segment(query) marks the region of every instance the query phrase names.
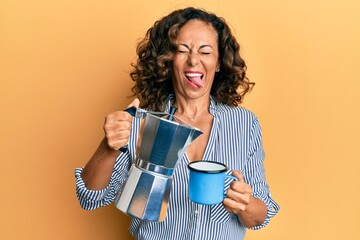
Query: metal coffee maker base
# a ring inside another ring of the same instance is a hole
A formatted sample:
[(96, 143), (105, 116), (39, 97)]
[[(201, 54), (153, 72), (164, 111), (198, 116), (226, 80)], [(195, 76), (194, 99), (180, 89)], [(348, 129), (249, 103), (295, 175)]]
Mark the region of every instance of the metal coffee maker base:
[(172, 179), (172, 176), (167, 176), (144, 170), (133, 165), (130, 171), (130, 173), (123, 190), (119, 195), (115, 201), (115, 204), (118, 209), (131, 216), (134, 217), (149, 221), (162, 221), (166, 218), (166, 214)]

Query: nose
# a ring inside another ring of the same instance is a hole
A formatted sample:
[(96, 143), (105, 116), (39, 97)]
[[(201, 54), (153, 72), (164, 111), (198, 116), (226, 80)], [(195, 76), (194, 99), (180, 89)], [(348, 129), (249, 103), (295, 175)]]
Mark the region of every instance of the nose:
[(191, 52), (188, 56), (188, 64), (191, 66), (196, 66), (200, 61), (200, 59), (198, 53)]

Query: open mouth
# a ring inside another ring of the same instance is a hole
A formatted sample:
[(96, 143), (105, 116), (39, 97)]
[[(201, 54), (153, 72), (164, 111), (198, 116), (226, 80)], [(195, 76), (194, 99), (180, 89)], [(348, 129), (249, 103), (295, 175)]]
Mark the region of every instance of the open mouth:
[(202, 80), (204, 75), (202, 73), (196, 72), (185, 72), (185, 76), (189, 83), (192, 87), (199, 88), (204, 86), (203, 80)]

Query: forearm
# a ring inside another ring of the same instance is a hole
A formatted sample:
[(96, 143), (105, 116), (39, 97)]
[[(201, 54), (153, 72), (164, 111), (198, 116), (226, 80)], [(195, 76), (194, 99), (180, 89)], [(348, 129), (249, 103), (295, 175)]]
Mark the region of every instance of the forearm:
[(106, 143), (106, 139), (103, 139), (96, 151), (92, 157), (86, 165), (81, 175), (82, 178), (87, 188), (93, 190), (97, 190), (105, 188), (109, 184), (110, 180), (112, 174), (116, 159), (120, 152), (109, 148)]
[(267, 206), (260, 200), (256, 198), (252, 197), (251, 196), (250, 202), (246, 209), (244, 210), (240, 210), (237, 214), (242, 225), (243, 225), (248, 228), (251, 228), (261, 224), (265, 221), (267, 214)]

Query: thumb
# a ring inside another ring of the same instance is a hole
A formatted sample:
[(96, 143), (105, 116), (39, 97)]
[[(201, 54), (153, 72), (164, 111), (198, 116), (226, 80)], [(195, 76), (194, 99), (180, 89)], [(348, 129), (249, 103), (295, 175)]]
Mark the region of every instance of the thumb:
[(132, 107), (133, 106), (137, 108), (139, 107), (140, 102), (138, 98), (135, 98), (128, 106), (128, 107)]
[(235, 171), (232, 171), (232, 175), (236, 177), (237, 178), (239, 182), (243, 182), (244, 180), (244, 178), (241, 172), (237, 170), (233, 170)]

